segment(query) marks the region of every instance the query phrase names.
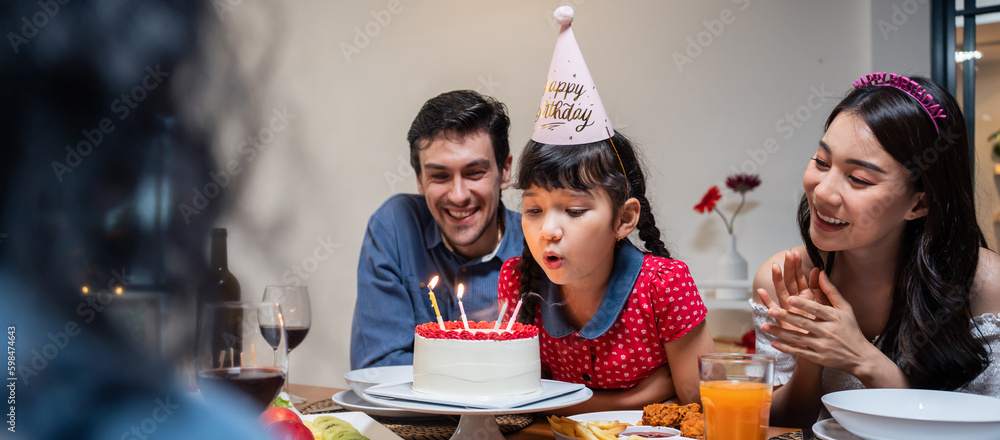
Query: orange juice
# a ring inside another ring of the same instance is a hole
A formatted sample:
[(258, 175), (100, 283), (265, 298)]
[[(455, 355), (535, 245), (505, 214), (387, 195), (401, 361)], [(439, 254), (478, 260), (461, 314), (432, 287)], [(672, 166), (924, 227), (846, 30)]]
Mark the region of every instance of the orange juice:
[(705, 430), (707, 440), (765, 440), (768, 424), (772, 389), (771, 384), (730, 381), (704, 381), (699, 385), (705, 416)]

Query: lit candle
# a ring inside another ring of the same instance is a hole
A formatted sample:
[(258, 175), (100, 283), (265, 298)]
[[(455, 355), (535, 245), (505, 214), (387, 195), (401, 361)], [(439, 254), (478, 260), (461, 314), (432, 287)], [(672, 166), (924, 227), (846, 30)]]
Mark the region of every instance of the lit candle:
[(432, 290), (437, 284), (439, 277), (435, 275), (432, 279), (428, 285), (430, 299), (434, 308), (439, 326), (442, 331), (446, 329), (445, 328), (442, 317), (439, 310), (434, 293)]
[(500, 310), (499, 316), (498, 317), (494, 326), (494, 330), (498, 330), (500, 326), (505, 313), (508, 306), (508, 302), (506, 301), (505, 300)]
[(458, 302), (460, 309), (461, 314), (461, 318), (463, 322), (465, 330), (469, 330), (467, 318), (462, 301), (462, 297), (464, 293), (464, 285), (460, 283), (458, 286), (458, 293), (457, 291)]
[(506, 331), (511, 331), (513, 325), (517, 318), (519, 310), (522, 304), (522, 300), (519, 300), (517, 303), (513, 312), (511, 320), (508, 323), (507, 328), (506, 326)]

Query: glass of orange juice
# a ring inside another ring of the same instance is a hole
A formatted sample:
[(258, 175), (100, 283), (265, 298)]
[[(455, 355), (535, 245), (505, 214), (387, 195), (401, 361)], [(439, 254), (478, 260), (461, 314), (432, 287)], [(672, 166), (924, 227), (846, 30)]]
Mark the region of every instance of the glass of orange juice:
[(766, 432), (768, 428), (774, 364), (774, 358), (762, 355), (744, 354), (707, 354), (699, 357), (700, 391), (705, 417), (705, 431), (707, 440), (766, 440)]

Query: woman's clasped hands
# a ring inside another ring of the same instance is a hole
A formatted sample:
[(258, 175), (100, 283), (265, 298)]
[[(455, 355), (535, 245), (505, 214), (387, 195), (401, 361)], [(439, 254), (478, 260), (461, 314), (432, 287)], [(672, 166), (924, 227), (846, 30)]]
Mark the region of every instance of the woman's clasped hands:
[(804, 361), (844, 371), (859, 378), (867, 377), (866, 365), (883, 354), (865, 337), (858, 324), (852, 307), (831, 282), (826, 274), (817, 268), (812, 268), (807, 281), (802, 268), (802, 258), (799, 252), (785, 252), (784, 271), (776, 262), (772, 266), (772, 277), (775, 291), (774, 298), (764, 289), (757, 289), (764, 306), (768, 308), (768, 315), (777, 322), (777, 326), (764, 322), (760, 329), (776, 338), (772, 345), (777, 350), (797, 357), (799, 362)]

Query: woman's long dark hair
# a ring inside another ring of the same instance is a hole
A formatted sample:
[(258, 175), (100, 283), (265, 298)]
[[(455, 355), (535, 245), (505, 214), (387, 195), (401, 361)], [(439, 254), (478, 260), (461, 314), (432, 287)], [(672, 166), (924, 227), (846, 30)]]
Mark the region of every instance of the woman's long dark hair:
[[(639, 237), (644, 243), (646, 249), (654, 255), (669, 258), (670, 254), (655, 223), (650, 204), (646, 196), (646, 184), (642, 165), (631, 141), (619, 132), (610, 139), (582, 145), (563, 145), (541, 144), (530, 139), (521, 155), (515, 181), (515, 188), (522, 190), (535, 186), (547, 189), (573, 189), (585, 191), (599, 189), (606, 190), (616, 211), (630, 198), (636, 198), (641, 206), (637, 228)], [(532, 256), (525, 240), (520, 270), (522, 275), (519, 294), (524, 303), (517, 319), (523, 323), (533, 323), (538, 296), (529, 293), (538, 291), (539, 281), (543, 279), (542, 269)]]
[[(977, 222), (967, 132), (962, 113), (953, 96), (935, 83), (925, 78), (911, 78), (933, 96), (935, 104), (940, 104), (947, 117), (938, 120), (939, 134), (930, 117), (915, 98), (896, 88), (887, 86), (865, 86), (854, 90), (836, 106), (826, 122), (826, 129), (839, 114), (855, 114), (863, 119), (886, 151), (909, 170), (911, 189), (924, 192), (928, 209), (927, 216), (907, 222), (898, 254), (888, 322), (875, 345), (898, 364), (915, 388), (954, 390), (977, 377), (989, 363), (988, 351), (972, 335), (970, 296), (981, 248), (987, 244)], [(809, 207), (805, 195), (800, 203), (798, 221), (801, 234), (813, 264), (831, 274), (834, 269), (835, 252), (822, 254), (809, 237), (810, 219)]]

